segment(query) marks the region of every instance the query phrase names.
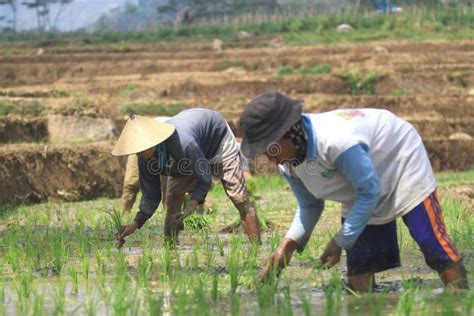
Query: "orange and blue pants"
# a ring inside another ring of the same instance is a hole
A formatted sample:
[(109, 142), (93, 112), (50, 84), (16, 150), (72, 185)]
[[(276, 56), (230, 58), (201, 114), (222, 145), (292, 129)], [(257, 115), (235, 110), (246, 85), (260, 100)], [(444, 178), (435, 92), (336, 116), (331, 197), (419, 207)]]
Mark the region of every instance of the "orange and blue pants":
[[(403, 221), (408, 228), (411, 235), (418, 245), (424, 256), (425, 261), (429, 267), (437, 271), (441, 271), (450, 266), (461, 258), (448, 233), (446, 227), (443, 217), (441, 208), (435, 191), (431, 194), (421, 203), (403, 217)], [(393, 221), (389, 223), (381, 225), (367, 225), (352, 248), (347, 253), (348, 276), (352, 276), (371, 272), (373, 273), (383, 271), (400, 266), (400, 257), (397, 236), (396, 222)]]

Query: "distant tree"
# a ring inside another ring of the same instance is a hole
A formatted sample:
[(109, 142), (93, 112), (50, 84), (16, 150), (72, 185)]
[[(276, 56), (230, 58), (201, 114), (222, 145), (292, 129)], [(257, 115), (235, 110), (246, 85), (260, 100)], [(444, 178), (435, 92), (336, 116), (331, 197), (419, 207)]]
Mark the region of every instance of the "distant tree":
[(17, 0), (0, 0), (0, 5), (9, 5), (11, 9), (12, 13), (12, 19), (8, 21), (11, 25), (11, 29), (14, 31), (16, 31), (17, 17)]
[(279, 5), (278, 0), (169, 0), (166, 4), (158, 7), (159, 13), (170, 13), (175, 15), (182, 23), (186, 23), (190, 20), (211, 19), (224, 16), (236, 16), (241, 14), (258, 12), (271, 14), (279, 10)]
[(128, 14), (132, 14), (130, 15), (137, 14), (139, 7), (136, 5), (129, 2), (126, 2), (125, 7), (125, 12)]
[[(36, 14), (38, 26), (38, 30), (42, 32), (48, 30), (55, 30), (60, 17), (69, 4), (73, 2), (73, 0), (23, 0), (22, 4), (28, 8), (36, 10)], [(50, 11), (53, 5), (59, 6), (55, 15)]]

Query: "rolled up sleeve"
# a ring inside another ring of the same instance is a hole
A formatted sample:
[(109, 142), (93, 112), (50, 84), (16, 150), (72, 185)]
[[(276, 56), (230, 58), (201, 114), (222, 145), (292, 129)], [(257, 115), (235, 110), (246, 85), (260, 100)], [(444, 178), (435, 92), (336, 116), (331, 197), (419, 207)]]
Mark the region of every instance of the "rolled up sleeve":
[(367, 150), (361, 145), (356, 145), (343, 152), (336, 160), (336, 167), (341, 173), (352, 185), (357, 191), (357, 197), (350, 211), (341, 228), (338, 232), (335, 238), (336, 243), (341, 247), (348, 250), (351, 248), (367, 224), (376, 207), (380, 197), (380, 187), (379, 180), (372, 162)]
[(157, 173), (156, 175), (150, 173), (148, 169), (148, 160), (143, 158), (139, 158), (138, 162), (140, 187), (142, 191), (142, 194), (139, 207), (139, 211), (136, 215), (134, 221), (138, 224), (138, 228), (142, 227), (148, 219), (152, 217), (158, 207), (161, 200), (161, 186), (160, 177)]
[(286, 235), (286, 237), (295, 241), (298, 245), (298, 250), (299, 252), (303, 251), (311, 236), (313, 230), (319, 219), (324, 208), (324, 200), (315, 198), (306, 188), (300, 179), (292, 178), (287, 175), (288, 174), (282, 173), (288, 182), (297, 200), (298, 206), (290, 228)]

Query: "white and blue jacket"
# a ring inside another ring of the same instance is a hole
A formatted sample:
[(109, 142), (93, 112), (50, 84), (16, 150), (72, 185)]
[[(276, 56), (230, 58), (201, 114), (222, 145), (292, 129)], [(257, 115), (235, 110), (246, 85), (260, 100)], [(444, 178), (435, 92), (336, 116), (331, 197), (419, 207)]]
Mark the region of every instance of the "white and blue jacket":
[(421, 138), (413, 126), (386, 110), (370, 109), (346, 109), (317, 114), (303, 114), (302, 121), (308, 137), (307, 155), (304, 161), (296, 167), (280, 165), (280, 171), (287, 180), (297, 199), (298, 207), (291, 226), (286, 236), (296, 241), (300, 251), (305, 247), (324, 208), (324, 200), (332, 200), (342, 203), (342, 216), (346, 219), (336, 236), (336, 244), (349, 250), (367, 224), (375, 225), (386, 224), (407, 213), (413, 209), (435, 190), (435, 181), (430, 162)]

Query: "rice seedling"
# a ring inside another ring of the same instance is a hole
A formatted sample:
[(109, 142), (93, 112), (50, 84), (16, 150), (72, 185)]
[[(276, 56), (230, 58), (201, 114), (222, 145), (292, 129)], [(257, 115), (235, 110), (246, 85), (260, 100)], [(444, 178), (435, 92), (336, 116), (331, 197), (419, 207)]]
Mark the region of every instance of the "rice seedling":
[(198, 245), (196, 244), (193, 245), (193, 250), (191, 254), (192, 258), (192, 270), (197, 271), (199, 270), (199, 254), (200, 254)]
[(210, 228), (210, 225), (208, 220), (204, 215), (196, 214), (192, 214), (183, 219), (185, 229), (200, 233), (204, 233), (204, 234), (208, 232)]
[[(108, 216), (107, 220), (111, 231), (114, 236), (122, 231), (123, 224), (123, 220), (122, 213), (118, 210), (116, 208), (112, 207), (111, 209), (107, 210), (105, 210), (105, 212)], [(123, 238), (118, 241), (117, 248), (121, 248), (125, 243), (125, 238), (124, 240)]]
[(162, 281), (164, 282), (171, 272), (171, 256), (169, 247), (165, 245), (162, 249), (161, 254), (161, 273)]
[(29, 298), (33, 291), (33, 282), (34, 278), (30, 271), (25, 271), (18, 274), (18, 282), (17, 293), (19, 298)]
[(100, 275), (105, 275), (106, 273), (106, 268), (105, 263), (104, 256), (102, 252), (98, 250), (97, 252), (96, 250), (96, 256), (97, 270)]
[(214, 240), (216, 244), (216, 246), (220, 255), (223, 257), (224, 255), (224, 245), (221, 239), (216, 235), (215, 234)]
[(185, 284), (183, 284), (181, 289), (176, 293), (176, 299), (172, 305), (172, 308), (173, 314), (178, 315), (186, 315), (186, 307), (189, 306), (189, 301), (190, 301)]
[(240, 268), (241, 246), (241, 239), (236, 236), (232, 236), (230, 240), (230, 253), (227, 259), (227, 268), (229, 273), (230, 281), (230, 288), (231, 294), (235, 294), (237, 289), (240, 277)]
[(240, 315), (240, 296), (235, 293), (231, 295), (231, 315), (233, 316)]
[(210, 243), (208, 239), (207, 240), (206, 238), (204, 247), (205, 265), (208, 272), (213, 268), (213, 266), (215, 258), (214, 245)]
[(94, 316), (96, 315), (98, 310), (98, 306), (96, 301), (93, 295), (89, 295), (87, 298), (85, 304), (84, 302), (85, 310), (86, 314), (89, 316)]
[[(129, 283), (121, 282), (114, 287), (113, 296), (112, 307), (114, 315), (134, 315), (138, 314), (138, 310), (137, 306), (138, 302), (137, 297), (137, 291), (136, 287), (134, 288), (130, 288)], [(130, 291), (132, 295), (130, 297)]]
[(58, 236), (58, 237), (49, 241), (50, 251), (52, 257), (50, 262), (52, 270), (53, 268), (56, 273), (61, 273), (62, 270), (69, 257), (69, 247), (62, 236)]
[(43, 296), (38, 292), (37, 291), (34, 295), (33, 309), (32, 313), (34, 316), (38, 316), (43, 315)]
[(197, 306), (196, 311), (195, 311), (197, 315), (203, 315), (207, 314), (208, 310), (206, 295), (206, 292), (205, 292), (203, 280), (200, 278), (198, 278), (194, 280), (196, 284), (194, 286), (194, 296), (193, 300)]
[(140, 256), (137, 266), (137, 270), (138, 282), (141, 286), (146, 288), (147, 287), (148, 279), (148, 274), (151, 268), (152, 262), (150, 257), (146, 256), (142, 256), (141, 258)]
[(65, 310), (65, 287), (66, 285), (65, 280), (62, 274), (60, 274), (58, 280), (56, 291), (54, 294), (54, 302), (55, 304), (53, 312), (54, 315), (63, 315)]
[(219, 291), (219, 277), (217, 273), (213, 273), (212, 276), (212, 281), (211, 294), (211, 298), (214, 303), (217, 302)]
[(312, 308), (310, 299), (306, 296), (308, 295), (300, 295), (301, 306), (300, 304), (300, 306), (305, 316), (309, 316), (313, 314), (312, 312)]
[(328, 284), (324, 290), (326, 301), (326, 315), (334, 315), (338, 313), (341, 306), (342, 296), (344, 286), (339, 273), (336, 268), (332, 268), (330, 279)]
[(405, 290), (401, 295), (398, 302), (396, 309), (397, 314), (409, 316), (413, 313), (416, 300), (418, 294), (419, 288), (417, 287), (415, 288), (411, 287), (406, 289)]
[(82, 261), (82, 275), (84, 280), (87, 281), (88, 281), (89, 277), (90, 263), (90, 261), (88, 257), (84, 257), (84, 259)]
[(127, 281), (129, 276), (128, 273), (128, 260), (127, 262), (125, 255), (121, 252), (117, 252), (115, 258), (115, 272), (116, 276), (115, 277), (117, 281), (119, 283)]
[(0, 315), (6, 315), (6, 311), (5, 296), (5, 287), (3, 279), (3, 272), (2, 270), (2, 274), (0, 274), (0, 282)]
[(288, 284), (282, 289), (283, 293), (283, 297), (282, 299), (278, 301), (277, 309), (279, 314), (281, 315), (285, 315), (292, 316), (293, 312), (291, 302), (291, 292), (290, 287)]
[(71, 267), (69, 271), (70, 276), (72, 285), (71, 292), (73, 294), (78, 294), (79, 288), (78, 275), (77, 270), (73, 267)]
[(146, 300), (147, 310), (149, 315), (162, 315), (163, 309), (163, 296), (160, 294), (154, 294), (150, 289), (146, 289)]

